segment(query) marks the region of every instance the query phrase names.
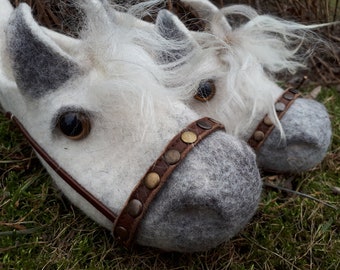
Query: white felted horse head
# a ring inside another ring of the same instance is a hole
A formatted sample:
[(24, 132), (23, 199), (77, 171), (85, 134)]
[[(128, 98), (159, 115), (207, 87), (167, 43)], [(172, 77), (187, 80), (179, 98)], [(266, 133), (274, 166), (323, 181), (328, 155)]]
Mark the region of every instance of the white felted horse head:
[[(171, 169), (182, 156), (178, 149), (172, 150), (172, 146), (184, 145), (186, 150), (196, 140), (200, 139), (195, 132), (208, 132), (216, 123), (208, 118), (200, 122), (195, 120), (202, 118), (184, 103), (190, 85), (183, 83), (188, 73), (186, 62), (187, 52), (173, 49), (177, 47), (190, 48), (187, 38), (176, 28), (177, 34), (164, 37), (157, 32), (120, 24), (114, 12), (109, 11), (98, 1), (86, 1), (82, 3), (87, 23), (80, 39), (74, 40), (41, 27), (33, 19), (30, 8), (24, 3), (14, 10), (7, 1), (1, 0), (0, 23), (0, 101), (2, 108), (18, 125), (33, 146), (42, 162), (63, 193), (91, 218), (110, 230), (116, 225), (116, 215), (121, 213), (126, 221), (139, 219), (143, 213), (135, 238), (137, 243), (167, 250), (186, 251), (206, 250), (227, 240), (238, 232), (249, 220), (256, 210), (261, 191), (261, 181), (253, 152), (245, 143), (222, 131), (213, 132), (194, 147), (174, 170), (157, 194), (153, 193), (161, 184), (157, 172), (159, 163), (152, 164), (156, 160)], [(152, 193), (154, 199), (146, 211), (143, 202), (130, 196), (140, 190), (139, 198)], [(157, 21), (164, 25), (177, 25), (175, 17), (162, 12)], [(128, 229), (115, 226), (115, 235), (124, 240)], [(156, 59), (169, 58), (172, 62), (165, 67)], [(168, 144), (177, 133), (182, 136), (172, 144)], [(178, 133), (192, 123), (190, 131)], [(196, 73), (197, 80), (202, 74)]]
[[(274, 18), (267, 15), (259, 15), (252, 8), (242, 5), (233, 5), (220, 10), (207, 0), (182, 0), (181, 2), (194, 9), (206, 25), (206, 31), (212, 33), (210, 37), (197, 33), (193, 33), (183, 29), (183, 35), (192, 40), (191, 47), (200, 47), (203, 61), (201, 69), (217, 71), (211, 76), (201, 80), (201, 84), (197, 88), (198, 96), (203, 95), (198, 100), (192, 99), (190, 105), (195, 111), (215, 118), (225, 124), (227, 132), (261, 147), (257, 149), (257, 159), (259, 166), (265, 170), (280, 172), (300, 172), (310, 169), (322, 161), (330, 144), (331, 136), (331, 126), (328, 114), (324, 106), (313, 100), (299, 98), (294, 101), (297, 95), (295, 89), (285, 92), (274, 82), (273, 75), (286, 70), (293, 72), (304, 66), (300, 62), (302, 57), (298, 55), (298, 49), (304, 41), (312, 43), (317, 40), (309, 30), (319, 26), (307, 26)], [(248, 21), (232, 27), (225, 16), (242, 16)], [(271, 133), (265, 134), (265, 130), (275, 126)], [(283, 115), (282, 120), (277, 119), (279, 114)]]
[[(180, 2), (194, 10), (206, 25), (205, 32), (190, 32), (177, 20), (177, 25), (158, 20), (155, 25), (133, 18), (128, 14), (121, 14), (117, 15), (122, 24), (129, 24), (142, 29), (153, 31), (153, 28), (166, 38), (179, 32), (187, 40), (188, 48), (184, 48), (180, 43), (172, 51), (181, 52), (186, 51), (189, 56), (183, 64), (190, 70), (184, 80), (178, 79), (178, 84), (186, 84), (192, 88), (193, 92), (188, 94), (188, 103), (190, 107), (200, 114), (207, 115), (221, 121), (225, 126), (227, 132), (249, 142), (256, 148), (258, 166), (267, 171), (284, 172), (300, 172), (310, 169), (322, 161), (330, 144), (331, 136), (331, 126), (328, 114), (324, 106), (316, 101), (301, 98), (295, 99), (298, 95), (294, 89), (284, 92), (275, 82), (274, 75), (285, 70), (293, 72), (304, 66), (300, 61), (302, 57), (298, 55), (298, 50), (303, 41), (312, 43), (317, 40), (310, 31), (320, 26), (307, 26), (279, 19), (266, 15), (259, 16), (256, 11), (250, 7), (242, 5), (233, 5), (220, 10), (208, 0), (181, 0)], [(229, 24), (225, 16), (231, 15), (246, 18), (247, 22), (233, 27)], [(164, 57), (160, 60), (165, 65), (172, 62), (171, 58)], [(195, 74), (201, 74), (198, 81)], [(176, 66), (172, 72), (177, 73)], [(192, 96), (199, 97), (195, 100)]]

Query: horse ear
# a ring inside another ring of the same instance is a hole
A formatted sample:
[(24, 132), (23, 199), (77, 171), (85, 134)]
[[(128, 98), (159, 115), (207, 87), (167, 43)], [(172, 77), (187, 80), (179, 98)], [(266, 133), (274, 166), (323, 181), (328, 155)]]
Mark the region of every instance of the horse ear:
[(226, 34), (232, 31), (232, 28), (223, 14), (217, 7), (208, 0), (180, 0), (183, 4), (192, 8), (198, 15), (203, 21), (208, 23), (208, 30), (213, 34), (222, 39), (225, 38)]
[(178, 60), (189, 55), (193, 50), (194, 48), (199, 46), (188, 29), (185, 26), (177, 17), (170, 12), (166, 10), (161, 10), (158, 14), (156, 21), (156, 29), (160, 35), (171, 43), (171, 48), (163, 52), (162, 51), (161, 61), (166, 63), (170, 63)]
[(40, 98), (46, 94), (54, 91), (76, 74), (81, 72), (79, 66), (56, 42), (52, 40), (34, 20), (32, 16), (30, 7), (26, 4), (21, 3), (14, 11), (9, 21), (6, 32), (7, 44), (7, 50), (12, 63), (12, 67), (15, 79), (19, 89), (25, 94), (33, 98)]

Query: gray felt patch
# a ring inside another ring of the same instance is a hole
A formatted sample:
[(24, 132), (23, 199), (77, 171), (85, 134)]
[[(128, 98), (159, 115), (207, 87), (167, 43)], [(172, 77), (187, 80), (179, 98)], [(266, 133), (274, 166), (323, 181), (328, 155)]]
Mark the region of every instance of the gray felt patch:
[(331, 141), (331, 135), (332, 133), (330, 120), (326, 108), (320, 103), (313, 100), (305, 99), (297, 99), (284, 116), (281, 121), (286, 137), (285, 141), (281, 139), (279, 130), (276, 127), (260, 149), (257, 156), (259, 166), (265, 170), (271, 171), (288, 172), (299, 172), (309, 170), (322, 161), (325, 156)]
[(30, 13), (30, 8), (25, 4), (21, 4), (15, 11), (10, 20), (7, 30), (7, 48), (13, 63), (14, 76), (19, 89), (25, 94), (33, 98), (39, 98), (48, 93), (57, 89), (79, 71), (77, 64), (64, 57), (52, 49), (49, 45), (44, 43), (39, 36), (37, 36), (29, 22), (27, 22), (25, 16)]

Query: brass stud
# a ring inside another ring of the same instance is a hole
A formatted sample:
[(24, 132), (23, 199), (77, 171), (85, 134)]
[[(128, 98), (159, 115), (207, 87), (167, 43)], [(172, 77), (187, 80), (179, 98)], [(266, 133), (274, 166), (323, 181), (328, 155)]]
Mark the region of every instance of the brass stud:
[(120, 240), (124, 240), (123, 241), (128, 239), (129, 235), (129, 234), (126, 228), (122, 227), (123, 226), (119, 226), (115, 228), (115, 232), (114, 233), (115, 237), (119, 238)]
[(264, 123), (268, 126), (272, 126), (273, 124), (273, 123), (269, 116), (266, 116), (264, 119)]
[(160, 177), (157, 173), (153, 172), (152, 172), (147, 174), (144, 180), (144, 183), (147, 188), (151, 190), (155, 189), (159, 184), (160, 182)]
[(289, 92), (286, 93), (282, 96), (287, 100), (293, 100), (295, 95), (293, 93)]
[(263, 140), (265, 136), (264, 132), (260, 131), (256, 131), (254, 134), (254, 139), (259, 142)]
[(198, 137), (197, 136), (194, 132), (190, 131), (186, 131), (182, 133), (181, 138), (181, 139), (184, 143), (191, 144), (197, 141)]
[(127, 212), (130, 216), (134, 217), (134, 218), (139, 216), (141, 213), (143, 208), (143, 204), (138, 200), (136, 199), (134, 199), (130, 201), (127, 207)]
[(175, 164), (180, 160), (181, 156), (179, 151), (177, 150), (168, 150), (164, 155), (164, 159), (167, 164), (169, 165), (173, 165)]
[(205, 121), (201, 120), (200, 120), (196, 122), (196, 125), (201, 128), (205, 130), (209, 130), (212, 129), (212, 125), (209, 123)]
[(284, 103), (280, 102), (279, 102), (275, 104), (275, 108), (277, 112), (281, 112), (285, 110), (286, 106)]

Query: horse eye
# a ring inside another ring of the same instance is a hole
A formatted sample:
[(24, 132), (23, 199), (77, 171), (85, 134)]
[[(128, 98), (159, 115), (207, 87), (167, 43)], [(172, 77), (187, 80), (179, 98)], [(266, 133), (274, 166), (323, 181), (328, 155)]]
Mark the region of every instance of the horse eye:
[(64, 135), (70, 139), (75, 140), (79, 140), (85, 138), (90, 132), (91, 127), (90, 124), (90, 120), (88, 116), (84, 113), (80, 112), (67, 112), (60, 116), (58, 120), (58, 126), (61, 131)]
[(202, 102), (205, 102), (213, 98), (216, 92), (216, 90), (214, 82), (211, 80), (207, 80), (200, 82), (196, 95), (195, 94), (194, 98)]

